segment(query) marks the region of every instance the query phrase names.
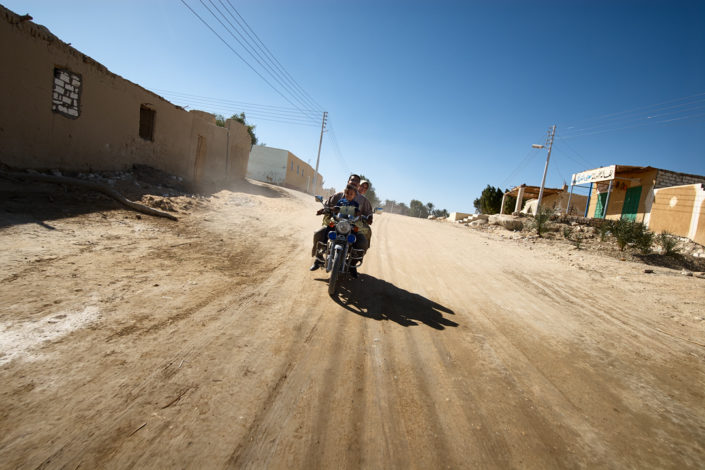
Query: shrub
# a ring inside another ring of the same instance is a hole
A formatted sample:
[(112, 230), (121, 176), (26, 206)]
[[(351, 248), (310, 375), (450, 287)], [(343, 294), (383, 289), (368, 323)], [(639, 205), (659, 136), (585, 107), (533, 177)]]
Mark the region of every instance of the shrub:
[(665, 255), (673, 255), (677, 254), (679, 250), (677, 247), (678, 239), (667, 231), (662, 231), (658, 236), (658, 242), (662, 249)]
[(647, 230), (643, 223), (636, 223), (634, 226), (634, 246), (641, 251), (642, 254), (649, 254), (652, 250), (652, 245), (655, 237), (653, 233)]
[(624, 251), (626, 246), (631, 245), (641, 250), (645, 254), (650, 253), (654, 235), (648, 231), (643, 223), (631, 221), (624, 219), (615, 220), (610, 222), (610, 232), (616, 241), (620, 251)]
[(565, 239), (570, 239), (572, 234), (572, 228), (569, 226), (564, 226), (562, 230), (563, 235)]
[(581, 235), (580, 234), (576, 234), (575, 238), (573, 240), (575, 246), (578, 251), (581, 247), (581, 246), (583, 239)]
[(623, 219), (618, 219), (620, 220), (610, 222), (612, 236), (614, 237), (620, 250), (623, 251), (626, 246), (634, 241), (634, 237), (633, 222)]
[(545, 207), (540, 207), (534, 218), (534, 227), (536, 230), (539, 237), (546, 231), (547, 222), (551, 219), (550, 218), (553, 213), (553, 209)]
[(599, 231), (600, 242), (605, 242), (606, 239), (608, 234), (611, 233), (612, 224), (611, 221), (604, 220), (601, 224), (598, 229)]

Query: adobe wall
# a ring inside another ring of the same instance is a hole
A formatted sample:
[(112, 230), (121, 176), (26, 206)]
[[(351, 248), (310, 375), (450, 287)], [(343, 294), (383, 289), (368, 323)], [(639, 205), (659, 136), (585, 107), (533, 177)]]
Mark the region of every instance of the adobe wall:
[[(206, 181), (224, 181), (228, 177), (244, 177), (243, 163), (248, 157), (248, 152), (243, 153), (241, 129), (231, 129), (229, 138), (226, 129), (217, 127), (200, 113), (185, 111), (151, 92), (108, 71), (105, 67), (59, 40), (45, 28), (30, 21), (20, 22), (20, 17), (0, 6), (0, 44), (13, 46), (0, 48), (0, 61), (5, 71), (0, 77), (0, 87), (5, 91), (0, 113), (0, 161), (11, 166), (26, 168), (55, 168), (80, 171), (125, 169), (136, 163), (148, 165), (179, 176), (190, 182), (199, 183), (197, 176)], [(140, 137), (141, 107), (154, 111), (154, 123), (151, 139)], [(198, 173), (195, 165), (198, 134), (205, 138), (206, 148), (202, 171)], [(235, 154), (230, 160), (238, 163), (226, 170), (228, 141)]]
[(225, 125), (229, 132), (227, 137), (228, 147), (228, 151), (226, 155), (226, 175), (229, 180), (243, 179), (247, 173), (250, 151), (252, 146), (250, 136), (245, 125), (241, 124), (240, 122), (227, 119)]

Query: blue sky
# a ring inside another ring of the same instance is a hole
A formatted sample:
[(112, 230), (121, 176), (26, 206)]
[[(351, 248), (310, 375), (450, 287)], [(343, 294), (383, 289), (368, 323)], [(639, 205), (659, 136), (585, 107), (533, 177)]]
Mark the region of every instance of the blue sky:
[[(595, 1), (484, 1), (480, 2), (203, 0), (210, 8), (231, 4), (315, 104), (304, 109), (291, 92), (281, 86), (210, 16), (199, 0), (102, 1), (2, 0), (2, 4), (20, 14), (28, 13), (64, 41), (107, 66), (111, 71), (160, 94), (174, 103), (225, 114), (245, 110), (260, 140), (271, 146), (287, 149), (315, 166), (321, 110), (329, 111), (331, 127), (324, 136), (320, 168), (327, 184), (340, 188), (350, 171), (369, 175), (380, 197), (408, 203), (412, 197), (452, 211), (473, 212), (473, 201), (487, 184), (508, 188), (521, 184), (540, 185), (547, 151), (531, 149), (531, 144), (544, 143), (548, 127), (557, 124), (557, 138), (548, 172), (547, 187), (561, 186), (573, 173), (609, 164), (645, 165), (705, 176), (705, 2)], [(222, 37), (280, 92), (276, 92), (191, 13), (183, 2), (207, 20)]]

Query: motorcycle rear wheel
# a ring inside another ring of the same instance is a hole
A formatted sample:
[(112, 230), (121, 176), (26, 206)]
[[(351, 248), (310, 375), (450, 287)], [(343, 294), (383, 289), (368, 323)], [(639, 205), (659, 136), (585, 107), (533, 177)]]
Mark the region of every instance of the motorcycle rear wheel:
[(342, 257), (340, 252), (336, 251), (335, 253), (329, 280), (328, 289), (329, 296), (333, 296), (335, 293), (341, 269), (342, 261)]

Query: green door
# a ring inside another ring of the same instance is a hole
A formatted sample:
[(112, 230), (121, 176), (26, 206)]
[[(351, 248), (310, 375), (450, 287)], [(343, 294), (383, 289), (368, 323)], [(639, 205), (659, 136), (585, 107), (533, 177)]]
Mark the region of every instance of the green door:
[(608, 193), (599, 193), (594, 214), (594, 218), (604, 218), (605, 213), (604, 215), (605, 204), (607, 196)]
[(642, 189), (641, 185), (637, 187), (632, 187), (627, 189), (623, 206), (621, 218), (626, 220), (635, 221), (639, 205)]

